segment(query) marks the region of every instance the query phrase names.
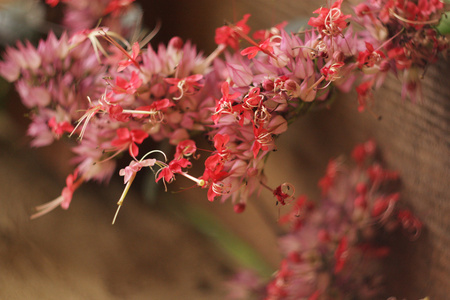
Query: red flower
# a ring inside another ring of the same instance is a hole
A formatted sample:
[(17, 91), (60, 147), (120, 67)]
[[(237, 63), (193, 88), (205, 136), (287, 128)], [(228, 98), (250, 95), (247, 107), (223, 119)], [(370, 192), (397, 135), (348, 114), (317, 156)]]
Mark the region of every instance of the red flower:
[(46, 4), (48, 4), (52, 7), (55, 7), (59, 2), (59, 0), (45, 0)]
[(339, 273), (343, 269), (348, 256), (348, 238), (345, 236), (343, 236), (340, 241), (334, 255), (335, 259), (335, 265), (334, 272), (335, 274)]
[(136, 144), (140, 144), (149, 136), (145, 131), (137, 129), (130, 130), (127, 128), (120, 128), (116, 130), (116, 132), (118, 137), (111, 142), (112, 145), (119, 148), (129, 148), (129, 152), (131, 156), (136, 157), (138, 154), (139, 150)]
[(273, 194), (277, 199), (277, 203), (281, 203), (279, 204), (284, 205), (291, 203), (289, 202), (293, 200), (293, 196), (295, 192), (292, 185), (287, 183), (285, 183), (275, 188), (277, 189), (273, 190)]
[(265, 129), (261, 126), (257, 128), (254, 126), (253, 128), (255, 140), (252, 146), (252, 149), (254, 157), (256, 158), (260, 150), (266, 151), (269, 150), (269, 145), (273, 145), (273, 140), (272, 135), (269, 131)]
[(211, 118), (216, 125), (222, 113), (223, 114), (232, 114), (233, 112), (233, 101), (241, 95), (239, 93), (235, 93), (231, 95), (229, 93), (229, 86), (228, 82), (224, 81), (221, 87), (222, 97), (216, 104), (215, 112)]
[(328, 67), (324, 66), (320, 71), (323, 76), (325, 77), (325, 80), (330, 81), (334, 81), (342, 77), (339, 76), (339, 74), (340, 68), (344, 66), (344, 63), (342, 62), (337, 62), (332, 64)]
[(317, 17), (311, 17), (307, 24), (313, 27), (316, 27), (319, 32), (328, 35), (335, 36), (342, 33), (342, 30), (346, 28), (347, 24), (346, 20), (352, 16), (350, 15), (345, 15), (341, 12), (340, 7), (343, 0), (338, 0), (332, 5), (330, 9), (326, 8), (320, 8), (312, 12), (320, 15)]
[[(215, 42), (219, 45), (223, 44), (231, 47), (237, 51), (239, 48), (239, 36), (234, 29), (229, 26), (223, 26), (216, 29)], [(234, 27), (241, 31), (242, 33), (247, 34), (249, 33), (250, 29), (246, 23), (250, 16), (250, 14), (245, 14), (242, 20), (238, 21)]]
[(184, 95), (185, 94), (192, 94), (197, 90), (199, 90), (204, 85), (198, 82), (203, 79), (203, 75), (199, 74), (195, 74), (182, 79), (178, 78), (165, 78), (164, 80), (168, 83), (172, 85), (174, 85), (169, 88), (169, 92), (172, 93), (176, 92), (178, 90), (180, 91), (180, 95), (177, 97), (172, 99), (178, 100), (181, 99)]
[(178, 159), (172, 160), (169, 164), (169, 165), (162, 169), (160, 171), (156, 179), (156, 182), (163, 178), (165, 182), (169, 183), (173, 180), (174, 176), (174, 174), (179, 173), (183, 173), (182, 168), (190, 167), (192, 163), (188, 160), (183, 158), (182, 159)]
[(356, 87), (356, 91), (358, 95), (357, 99), (359, 104), (358, 109), (359, 113), (360, 112), (364, 111), (365, 108), (369, 99), (373, 97), (372, 89), (371, 89), (373, 85), (373, 80), (371, 80), (362, 83)]
[(272, 43), (269, 38), (262, 43), (258, 45), (260, 46), (254, 46), (246, 48), (239, 53), (244, 56), (247, 55), (249, 59), (251, 59), (255, 57), (259, 51), (262, 51), (267, 54), (274, 52), (273, 51)]
[(388, 57), (395, 62), (397, 69), (401, 70), (406, 69), (411, 67), (412, 61), (412, 60), (406, 57), (405, 51), (403, 47), (397, 47), (388, 51)]
[(118, 67), (117, 71), (120, 72), (123, 70), (128, 66), (132, 64), (134, 64), (139, 67), (138, 63), (136, 62), (137, 56), (138, 56), (140, 51), (140, 47), (138, 42), (135, 42), (132, 47), (132, 53), (130, 57), (127, 53), (127, 56), (129, 56), (128, 59), (121, 61), (118, 63)]
[(367, 50), (359, 52), (358, 57), (358, 67), (361, 68), (364, 66), (368, 67), (372, 67), (380, 62), (382, 58), (386, 58), (385, 57), (384, 53), (378, 50), (375, 51), (373, 45), (365, 41), (366, 49)]
[(134, 0), (112, 0), (105, 9), (104, 14), (112, 13), (113, 16), (118, 16), (122, 10), (126, 9)]
[(60, 137), (64, 132), (71, 133), (74, 129), (74, 127), (68, 122), (67, 121), (59, 122), (56, 121), (56, 117), (52, 117), (48, 122), (48, 125), (51, 129), (54, 134), (58, 137)]
[(185, 156), (190, 156), (194, 154), (196, 152), (197, 148), (194, 141), (189, 139), (187, 140), (185, 140), (179, 143), (178, 144), (176, 148), (175, 158), (179, 159), (184, 157)]
[(370, 140), (362, 144), (355, 146), (353, 150), (352, 151), (351, 155), (355, 162), (359, 165), (363, 164), (366, 160), (368, 158), (374, 155), (376, 149), (376, 145), (374, 141)]
[(327, 166), (325, 175), (319, 180), (318, 185), (322, 190), (322, 195), (326, 195), (334, 184), (338, 169), (339, 163), (335, 160), (330, 160)]
[(136, 72), (132, 72), (130, 81), (125, 80), (121, 77), (116, 77), (116, 82), (114, 86), (112, 88), (114, 93), (117, 94), (132, 94), (136, 93), (137, 89), (142, 85), (142, 79), (140, 79), (139, 74)]

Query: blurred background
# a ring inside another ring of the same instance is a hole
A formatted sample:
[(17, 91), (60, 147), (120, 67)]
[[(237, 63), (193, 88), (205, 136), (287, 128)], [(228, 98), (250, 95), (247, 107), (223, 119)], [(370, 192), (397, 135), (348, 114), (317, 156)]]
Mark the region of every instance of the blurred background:
[[(63, 142), (41, 149), (31, 149), (25, 133), (28, 122), (23, 108), (13, 87), (1, 80), (0, 92), (0, 299), (222, 299), (224, 295), (224, 281), (240, 268), (249, 267), (267, 276), (276, 270), (280, 259), (277, 246), (277, 237), (280, 233), (277, 223), (278, 209), (271, 194), (265, 193), (250, 202), (244, 214), (235, 214), (230, 203), (208, 203), (203, 190), (191, 190), (175, 194), (161, 192), (149, 198), (145, 179), (131, 191), (115, 226), (111, 226), (117, 200), (123, 189), (122, 179), (115, 175), (108, 186), (88, 183), (75, 193), (70, 209), (65, 211), (59, 209), (32, 222), (28, 219), (34, 207), (57, 197), (71, 168), (67, 163), (71, 156), (69, 149)], [(295, 122), (277, 143), (279, 151), (270, 156), (267, 168), (270, 186), (289, 181), (295, 186), (298, 194), (305, 194), (313, 199), (318, 197), (317, 181), (323, 174), (329, 159), (350, 152), (354, 145), (370, 138), (377, 140), (387, 166), (400, 172), (402, 180), (402, 200), (424, 223), (425, 231), (419, 240), (411, 244), (404, 235), (392, 238), (393, 256), (385, 263), (389, 294), (399, 298), (416, 299), (427, 296), (433, 299), (446, 299), (450, 291), (450, 220), (450, 188), (450, 111), (449, 62), (442, 60), (428, 70), (423, 83), (424, 101), (418, 104), (400, 100), (400, 82), (392, 77), (377, 95), (372, 111), (360, 114), (357, 110), (356, 95), (341, 95), (328, 110), (313, 112)], [(159, 21), (162, 26), (152, 45), (168, 41), (174, 34), (191, 41), (207, 54), (214, 49), (214, 31), (226, 21), (239, 21), (246, 12), (252, 14), (249, 24), (252, 29), (268, 28), (284, 20), (299, 22), (310, 17), (312, 11), (327, 3), (318, 1), (268, 0), (199, 0), (185, 1), (167, 0), (163, 1), (140, 1), (145, 23), (151, 29)], [(35, 40), (51, 28), (57, 32), (62, 29), (47, 20), (58, 18), (58, 7), (51, 11), (41, 2), (0, 0), (0, 38), (2, 45), (13, 44), (17, 38)], [(349, 11), (351, 2), (344, 1), (344, 7)]]

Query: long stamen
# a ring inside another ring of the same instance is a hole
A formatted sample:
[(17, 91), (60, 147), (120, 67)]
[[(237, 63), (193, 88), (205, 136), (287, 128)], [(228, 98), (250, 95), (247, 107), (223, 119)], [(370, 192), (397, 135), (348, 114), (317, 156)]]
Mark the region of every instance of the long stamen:
[(110, 33), (108, 34), (107, 32), (103, 31), (101, 32), (102, 36), (109, 42), (120, 50), (139, 70), (140, 68), (140, 66), (135, 59), (133, 59), (129, 53), (118, 43), (113, 39), (110, 36), (118, 37), (118, 35)]
[(391, 9), (388, 11), (398, 19), (406, 23), (417, 25), (426, 25), (435, 24), (439, 23), (440, 19), (431, 20), (427, 21), (414, 21), (406, 19), (396, 13)]
[(307, 93), (308, 93), (315, 88), (324, 80), (325, 80), (325, 76), (321, 75), (323, 76), (311, 86), (307, 91)]
[(136, 173), (133, 173), (133, 174), (127, 183), (123, 192), (118, 202), (117, 203), (118, 207), (114, 216), (112, 223), (114, 225), (120, 209), (122, 206), (124, 200), (130, 188), (130, 187), (136, 176)]
[(205, 181), (203, 179), (199, 179), (187, 173), (182, 172), (181, 174), (180, 172), (180, 174), (189, 179), (197, 183), (198, 186), (203, 187), (205, 185)]

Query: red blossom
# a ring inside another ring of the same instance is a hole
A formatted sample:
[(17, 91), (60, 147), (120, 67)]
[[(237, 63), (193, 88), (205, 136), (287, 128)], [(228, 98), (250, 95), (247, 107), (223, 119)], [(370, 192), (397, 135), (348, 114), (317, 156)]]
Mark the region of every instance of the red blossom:
[[(234, 28), (226, 25), (216, 29), (215, 40), (216, 44), (221, 45), (226, 45), (232, 48), (237, 51), (239, 48), (239, 35)], [(233, 26), (245, 34), (248, 34), (250, 30), (249, 26), (246, 24), (251, 14), (245, 14), (242, 20), (239, 21)]]
[(360, 112), (364, 111), (367, 105), (368, 100), (372, 98), (373, 96), (372, 87), (374, 83), (373, 79), (362, 83), (356, 87), (356, 91), (358, 95), (357, 99), (358, 103), (358, 111)]
[(83, 180), (82, 178), (78, 178), (78, 173), (80, 172), (76, 168), (73, 174), (69, 174), (66, 179), (66, 187), (64, 187), (62, 191), (62, 195), (63, 199), (61, 203), (61, 208), (66, 209), (68, 209), (73, 196), (74, 191), (80, 186)]
[(117, 16), (132, 3), (136, 0), (111, 0), (108, 5), (105, 9), (104, 11), (104, 15), (110, 13), (114, 16)]
[(129, 120), (130, 116), (131, 115), (127, 113), (123, 113), (123, 108), (119, 105), (110, 105), (108, 108), (108, 112), (111, 119), (121, 122), (126, 122)]
[(185, 78), (165, 78), (164, 80), (168, 83), (172, 85), (169, 89), (169, 92), (172, 93), (179, 91), (180, 95), (173, 99), (177, 100), (181, 99), (185, 94), (192, 94), (196, 91), (203, 87), (203, 84), (199, 83), (199, 81), (203, 79), (203, 75), (199, 74), (195, 74), (189, 76)]
[(325, 66), (320, 70), (321, 74), (325, 77), (325, 80), (330, 81), (334, 81), (340, 78), (339, 73), (340, 69), (344, 66), (344, 63), (342, 62), (338, 62), (331, 64), (329, 67)]
[(367, 50), (359, 52), (357, 60), (358, 62), (358, 67), (361, 68), (365, 66), (366, 67), (372, 67), (376, 64), (379, 64), (382, 58), (386, 58), (383, 52), (374, 49), (373, 45), (365, 41), (366, 49)]
[(74, 127), (68, 122), (67, 121), (59, 122), (56, 121), (56, 117), (52, 117), (48, 122), (48, 125), (54, 134), (58, 137), (60, 137), (64, 132), (71, 133), (74, 129)]
[(350, 18), (352, 15), (344, 15), (340, 9), (343, 0), (338, 0), (332, 5), (330, 9), (321, 7), (313, 12), (320, 15), (317, 17), (311, 17), (307, 24), (313, 27), (316, 27), (319, 32), (328, 35), (335, 36), (342, 33), (342, 30), (347, 27), (347, 23), (346, 19)]
[(235, 204), (233, 207), (233, 208), (235, 212), (236, 213), (240, 213), (244, 212), (245, 208), (246, 208), (246, 204), (244, 203), (237, 203), (239, 204)]
[(410, 68), (412, 64), (412, 60), (406, 56), (404, 47), (395, 47), (397, 48), (390, 49), (388, 52), (388, 57), (395, 62), (397, 69), (401, 70)]
[(235, 93), (231, 95), (229, 93), (229, 86), (228, 82), (224, 81), (221, 87), (222, 97), (216, 104), (215, 112), (211, 117), (214, 123), (217, 124), (222, 114), (232, 114), (233, 112), (233, 104), (234, 100), (238, 98), (240, 95), (239, 93)]
[(197, 148), (194, 141), (189, 139), (181, 142), (176, 146), (176, 152), (174, 156), (177, 159), (183, 158), (185, 156), (190, 156), (194, 154), (196, 152)]
[(116, 147), (121, 148), (129, 148), (129, 152), (131, 156), (136, 157), (139, 151), (137, 144), (141, 144), (149, 135), (144, 131), (139, 129), (134, 129), (130, 131), (128, 128), (120, 128), (116, 130), (117, 138), (112, 141), (111, 144)]
[(411, 233), (413, 238), (417, 238), (419, 235), (421, 231), (421, 229), (423, 225), (421, 221), (410, 212), (412, 211), (406, 210), (399, 210), (397, 214), (397, 218), (400, 222), (401, 226), (406, 230)]
[(279, 203), (284, 206), (284, 205), (289, 204), (291, 200), (292, 201), (294, 193), (294, 190), (292, 185), (287, 183), (284, 183), (279, 186), (273, 190), (273, 194), (277, 199), (277, 204)]
[(182, 158), (180, 159), (175, 159), (170, 162), (167, 166), (160, 170), (158, 175), (156, 179), (156, 182), (163, 178), (165, 182), (169, 183), (173, 180), (174, 176), (174, 174), (178, 173), (178, 174), (183, 172), (182, 168), (190, 167), (192, 165), (190, 161), (186, 159)]
[(340, 272), (344, 267), (348, 257), (348, 246), (349, 248), (348, 242), (348, 238), (347, 236), (343, 236), (340, 241), (334, 255), (335, 261), (334, 273), (336, 274)]
[(379, 217), (384, 220), (386, 218), (391, 214), (393, 207), (394, 204), (399, 201), (400, 195), (399, 193), (394, 193), (394, 194), (383, 196), (378, 197), (374, 202), (371, 213), (372, 217)]
[(113, 92), (116, 94), (132, 94), (136, 93), (138, 88), (142, 85), (142, 80), (137, 72), (132, 72), (130, 81), (118, 76), (116, 78), (115, 85), (112, 86)]
[(140, 52), (140, 47), (138, 42), (135, 42), (132, 47), (132, 54), (126, 59), (122, 61), (118, 62), (118, 67), (117, 71), (120, 72), (130, 65), (133, 64), (139, 67), (139, 66), (136, 60)]
[(256, 158), (259, 152), (259, 150), (265, 151), (269, 150), (269, 146), (273, 144), (273, 140), (272, 135), (268, 130), (263, 128), (262, 126), (257, 127), (253, 126), (254, 137), (255, 139), (252, 146), (252, 150), (253, 152), (254, 158)]
[(362, 144), (355, 146), (353, 150), (352, 151), (351, 155), (354, 160), (358, 165), (362, 165), (368, 158), (374, 155), (376, 149), (376, 145), (374, 141), (370, 140)]
[(326, 195), (329, 191), (332, 186), (333, 186), (335, 179), (336, 178), (339, 164), (336, 160), (330, 160), (327, 166), (325, 175), (319, 180), (318, 185), (322, 190), (322, 195)]
[(260, 51), (261, 51), (267, 54), (272, 54), (273, 50), (272, 44), (274, 44), (269, 40), (271, 39), (266, 39), (265, 41), (257, 46), (254, 46), (243, 49), (240, 53), (240, 54), (244, 56), (247, 55), (249, 59), (251, 59), (255, 57), (258, 53)]
[(45, 0), (46, 4), (50, 5), (51, 7), (55, 7), (59, 2), (59, 0)]
[(254, 32), (253, 37), (256, 40), (262, 41), (270, 38), (275, 35), (280, 35), (280, 31), (289, 23), (287, 21), (283, 21), (283, 22), (276, 25), (268, 30), (262, 29), (264, 30), (258, 30)]

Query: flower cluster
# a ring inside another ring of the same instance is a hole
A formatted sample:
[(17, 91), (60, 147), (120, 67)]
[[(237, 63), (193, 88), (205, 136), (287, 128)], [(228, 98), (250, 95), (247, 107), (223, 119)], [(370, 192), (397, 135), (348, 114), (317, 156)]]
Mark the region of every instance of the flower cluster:
[(398, 179), (398, 173), (383, 168), (374, 158), (375, 145), (372, 140), (354, 148), (352, 155), (354, 166), (344, 163), (342, 157), (329, 162), (325, 176), (318, 182), (323, 194), (320, 202), (311, 202), (304, 196), (298, 197), (291, 207), (291, 211), (279, 220), (292, 226), (289, 232), (280, 238), (279, 243), (284, 257), (278, 270), (262, 292), (261, 283), (246, 272), (235, 278), (230, 288), (230, 292), (234, 299), (248, 299), (251, 293), (260, 293), (260, 299), (380, 299), (383, 279), (379, 272), (380, 260), (388, 255), (390, 250), (388, 246), (380, 242), (383, 232), (388, 233), (400, 227), (412, 239), (418, 238), (422, 225), (409, 210), (399, 208), (399, 192), (392, 192), (392, 183)]
[[(269, 153), (276, 149), (276, 137), (284, 132), (294, 120), (311, 109), (328, 106), (335, 86), (343, 92), (356, 88), (361, 111), (372, 96), (372, 87), (381, 85), (388, 72), (404, 72), (404, 92), (414, 99), (420, 88), (415, 74), (448, 48), (447, 40), (432, 25), (437, 23), (444, 8), (441, 2), (434, 0), (406, 1), (369, 1), (355, 7), (356, 17), (341, 12), (342, 0), (338, 0), (328, 8), (319, 8), (308, 23), (311, 27), (291, 34), (284, 29), (286, 22), (250, 35), (251, 28), (246, 24), (250, 14), (234, 24), (227, 24), (216, 30), (217, 49), (207, 57), (198, 52), (195, 46), (176, 37), (155, 49), (147, 43), (156, 34), (157, 28), (141, 41), (129, 42), (130, 25), (124, 22), (125, 16), (136, 12), (133, 1), (113, 0), (77, 1), (63, 0), (65, 7), (64, 22), (69, 30), (58, 38), (52, 33), (36, 47), (28, 43), (18, 43), (16, 48), (8, 47), (0, 66), (0, 75), (14, 83), (25, 106), (29, 107), (32, 122), (28, 130), (33, 146), (45, 146), (64, 136), (78, 136), (78, 142), (73, 148), (76, 164), (76, 186), (87, 180), (108, 181), (116, 167), (116, 158), (128, 154), (133, 162), (119, 173), (125, 176), (125, 195), (135, 175), (144, 166), (151, 167), (155, 173), (155, 180), (170, 183), (180, 175), (192, 180), (200, 187), (206, 189), (208, 201), (231, 199), (236, 212), (243, 212), (249, 197), (267, 188), (282, 206), (293, 200), (293, 190), (288, 182), (274, 188), (269, 187), (265, 180), (264, 165)], [(149, 140), (158, 141), (166, 140), (177, 149), (172, 160), (151, 161), (137, 158)], [(213, 147), (203, 163), (199, 163), (195, 138), (200, 134), (207, 136)], [(200, 176), (194, 177), (187, 168), (201, 164)], [(69, 204), (69, 197), (57, 197), (58, 202), (66, 209)], [(349, 22), (359, 23), (368, 30), (354, 30)], [(240, 41), (248, 42), (250, 47), (240, 48)], [(59, 1), (46, 0), (54, 7)], [(94, 28), (101, 17), (102, 23)]]

